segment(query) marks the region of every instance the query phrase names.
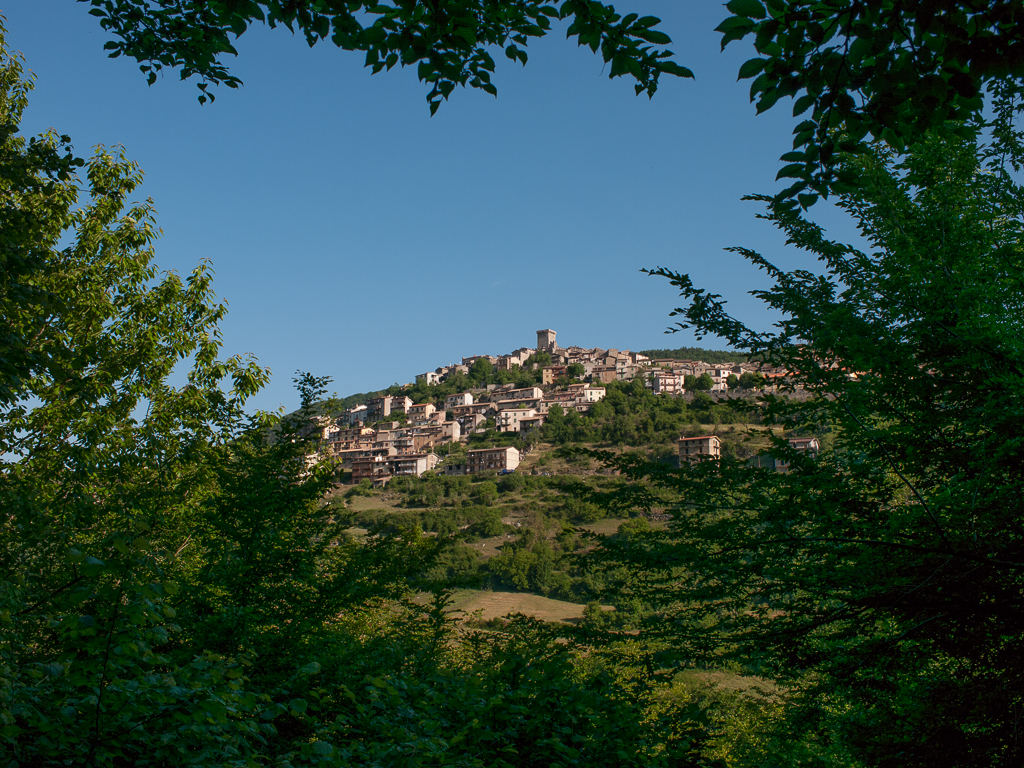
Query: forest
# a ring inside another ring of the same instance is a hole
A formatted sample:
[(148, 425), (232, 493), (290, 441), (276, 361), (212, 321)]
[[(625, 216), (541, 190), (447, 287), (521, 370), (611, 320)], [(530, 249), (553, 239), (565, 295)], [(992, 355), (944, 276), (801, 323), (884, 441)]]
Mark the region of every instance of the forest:
[[(909, 766), (1016, 766), (1024, 760), (1024, 501), (1024, 333), (1024, 205), (1019, 3), (730, 1), (721, 43), (750, 38), (759, 54), (739, 70), (760, 112), (791, 96), (799, 121), (779, 175), (793, 184), (779, 195), (751, 197), (790, 247), (815, 256), (820, 272), (781, 268), (750, 247), (733, 249), (771, 279), (755, 296), (782, 318), (770, 330), (749, 327), (730, 313), (726, 299), (667, 266), (649, 270), (679, 290), (675, 327), (718, 337), (733, 351), (795, 374), (780, 390), (729, 399), (655, 397), (639, 383), (615, 383), (588, 415), (554, 412), (516, 474), (401, 479), (384, 490), (337, 484), (337, 467), (306, 427), (325, 407), (327, 377), (295, 375), (302, 408), (287, 416), (246, 407), (270, 375), (251, 358), (224, 355), (220, 328), (226, 313), (206, 263), (184, 277), (157, 268), (154, 203), (131, 201), (142, 171), (116, 146), (80, 158), (67, 135), (23, 136), (19, 127), (32, 87), (19, 56), (0, 52), (0, 318), (0, 751), (9, 766)], [(169, 2), (89, 0), (113, 52), (136, 59), (147, 77), (164, 68), (197, 77), (202, 101), (239, 82), (221, 60), (253, 22), (298, 29), (309, 40), (365, 53), (371, 69), (415, 65), (433, 112), (460, 86), (491, 91), (492, 47), (525, 64), (527, 43), (559, 22), (640, 92), (654, 95), (660, 75), (688, 77), (653, 17), (623, 16), (597, 0), (551, 2)], [(578, 606), (570, 621), (459, 609), (467, 590), (524, 595)], [(673, 440), (711, 428), (728, 438), (720, 460), (672, 461)], [(861, 245), (836, 241), (809, 216), (825, 195), (855, 224)], [(823, 448), (813, 457), (790, 446), (789, 435), (821, 435)], [(754, 451), (787, 461), (789, 472), (771, 472), (747, 461)]]

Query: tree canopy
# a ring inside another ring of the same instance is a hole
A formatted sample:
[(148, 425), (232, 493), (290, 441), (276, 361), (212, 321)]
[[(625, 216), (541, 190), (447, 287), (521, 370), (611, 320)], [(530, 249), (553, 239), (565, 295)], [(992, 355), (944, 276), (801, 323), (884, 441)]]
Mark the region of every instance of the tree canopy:
[[(795, 179), (788, 192), (806, 206), (833, 189), (840, 191), (857, 182), (855, 175), (839, 175), (836, 152), (864, 151), (869, 140), (882, 139), (899, 150), (931, 130), (966, 131), (966, 123), (981, 116), (987, 91), (1020, 88), (1024, 69), (1024, 10), (1014, 0), (994, 0), (966, 5), (952, 0), (841, 0), (825, 3), (812, 0), (732, 0), (725, 5), (730, 14), (718, 27), (723, 45), (750, 37), (758, 54), (740, 67), (739, 79), (752, 79), (750, 97), (761, 113), (786, 97), (794, 98), (793, 115), (810, 114), (794, 127), (793, 150), (783, 156), (779, 177)], [(569, 22), (565, 34), (602, 55), (610, 78), (628, 76), (636, 80), (636, 93), (655, 94), (661, 74), (692, 78), (693, 73), (674, 59), (669, 36), (658, 28), (658, 17), (618, 12), (611, 4), (592, 0), (407, 0), (328, 3), (320, 0), (225, 2), (186, 0), (83, 0), (113, 39), (106, 44), (112, 55), (134, 57), (152, 84), (162, 68), (177, 69), (183, 79), (198, 77), (201, 102), (213, 97), (209, 85), (239, 86), (240, 80), (229, 72), (223, 56), (237, 54), (233, 42), (257, 22), (301, 32), (311, 46), (327, 39), (341, 49), (365, 52), (365, 64), (373, 72), (416, 64), (419, 79), (430, 87), (427, 98), (432, 114), (457, 86), (477, 88), (496, 95), (494, 53), (525, 64), (529, 40), (549, 34), (554, 20)]]
[(1003, 131), (1020, 109), (1018, 99), (1001, 99), (989, 131), (972, 140), (932, 136), (912, 145), (903, 159), (885, 145), (843, 159), (865, 182), (838, 199), (868, 242), (869, 252), (832, 240), (790, 200), (764, 197), (765, 219), (783, 232), (789, 243), (821, 258), (823, 274), (782, 270), (750, 248), (733, 249), (772, 277), (773, 285), (757, 294), (783, 317), (775, 331), (752, 330), (728, 314), (724, 300), (669, 269), (654, 270), (677, 286), (688, 303), (675, 311), (683, 326), (718, 334), (739, 348), (793, 373), (780, 392), (761, 398), (764, 419), (824, 440), (818, 453), (779, 437), (771, 451), (789, 470), (775, 473), (729, 458), (671, 469), (626, 458), (606, 458), (641, 482), (625, 503), (675, 504), (669, 531), (608, 544), (615, 563), (630, 562), (637, 575), (630, 588), (661, 606), (645, 631), (663, 640), (664, 663), (713, 664), (729, 658), (787, 685), (783, 718), (769, 727), (775, 744), (761, 747), (803, 759), (867, 765), (1007, 765), (1019, 762), (1024, 751), (1016, 726), (1024, 680), (1020, 649), (1024, 643), (1024, 542), (1020, 527), (1024, 456), (1017, 436), (1024, 382), (1024, 352), (1018, 321), (1024, 295), (1022, 189), (1013, 174), (1020, 161), (1019, 133)]
[(491, 0), (447, 0), (443, 2), (383, 2), (376, 0), (342, 2), (259, 0), (242, 3), (177, 0), (162, 3), (149, 0), (87, 0), (104, 28), (118, 38), (106, 44), (112, 56), (126, 55), (136, 59), (152, 84), (163, 68), (179, 69), (183, 79), (198, 76), (201, 103), (213, 98), (211, 83), (236, 88), (240, 83), (223, 62), (224, 55), (238, 53), (232, 43), (256, 21), (300, 31), (311, 46), (326, 39), (343, 50), (366, 52), (365, 65), (375, 73), (397, 66), (417, 66), (418, 78), (431, 87), (427, 97), (432, 114), (457, 86), (478, 88), (494, 95), (498, 91), (490, 79), (496, 67), (492, 53), (499, 49), (509, 59), (526, 64), (528, 40), (548, 34), (552, 20), (569, 20), (568, 35), (603, 56), (611, 78), (628, 75), (636, 80), (636, 92), (654, 95), (661, 73), (692, 78), (692, 73), (672, 60), (668, 36), (656, 29), (658, 18), (635, 14), (619, 15), (610, 4), (589, 0), (498, 2)]
[(0, 415), (0, 750), (10, 765), (106, 767), (169, 764), (246, 768), (256, 765), (331, 766), (696, 766), (703, 732), (684, 707), (662, 702), (655, 689), (635, 684), (646, 663), (622, 660), (524, 618), (488, 633), (458, 631), (443, 589), (435, 582), (446, 538), (429, 539), (408, 528), (357, 541), (344, 510), (324, 500), (336, 468), (321, 451), (315, 428), (328, 379), (297, 376), (303, 407), (291, 417), (244, 413), (246, 400), (268, 376), (251, 358), (221, 358), (219, 323), (225, 314), (204, 265), (183, 279), (154, 265), (155, 226), (152, 202), (132, 203), (142, 172), (119, 151), (99, 146), (87, 161), (65, 155), (68, 138), (54, 135), (27, 139), (18, 134), (18, 119), (30, 89), (19, 60), (7, 55), (0, 30), (0, 113), (6, 121), (0, 147), (5, 256), (13, 267), (0, 287), (6, 335)]

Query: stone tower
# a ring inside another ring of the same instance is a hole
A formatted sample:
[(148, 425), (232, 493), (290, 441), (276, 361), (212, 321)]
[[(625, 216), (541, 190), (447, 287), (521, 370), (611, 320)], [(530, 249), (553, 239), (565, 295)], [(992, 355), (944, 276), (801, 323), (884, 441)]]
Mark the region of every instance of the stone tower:
[(549, 329), (537, 330), (537, 352), (553, 352), (557, 350), (556, 335), (556, 331)]

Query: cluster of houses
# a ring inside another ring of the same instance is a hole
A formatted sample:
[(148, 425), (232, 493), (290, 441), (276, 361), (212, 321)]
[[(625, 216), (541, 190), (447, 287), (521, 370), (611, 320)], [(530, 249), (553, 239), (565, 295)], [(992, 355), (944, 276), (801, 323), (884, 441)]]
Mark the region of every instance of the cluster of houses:
[[(584, 413), (607, 394), (605, 387), (590, 383), (571, 383), (563, 387), (517, 387), (513, 384), (497, 385), (449, 395), (442, 401), (416, 404), (407, 395), (388, 395), (372, 399), (320, 424), (324, 444), (350, 473), (354, 483), (367, 478), (380, 485), (392, 477), (419, 474), (437, 468), (444, 450), (487, 427), (506, 433), (524, 433), (542, 426), (552, 406)], [(484, 356), (464, 358), (462, 364), (444, 367), (416, 378), (431, 384), (440, 383), (457, 370), (466, 373), (477, 360), (484, 359), (499, 368), (525, 365), (537, 351), (548, 352), (554, 365), (544, 368), (544, 379), (553, 383), (573, 362), (581, 362), (586, 370), (619, 366), (623, 371), (647, 358), (635, 353), (574, 348), (571, 355), (557, 347), (554, 330), (538, 331), (538, 349), (524, 349), (502, 357)], [(442, 469), (449, 474), (473, 473), (487, 470), (512, 471), (519, 465), (520, 455), (516, 448), (469, 450), (465, 464), (447, 463)]]
[[(447, 396), (443, 401), (416, 404), (404, 394), (376, 397), (320, 424), (325, 444), (356, 483), (368, 478), (378, 485), (395, 476), (418, 475), (438, 467), (445, 449), (492, 425), (499, 432), (524, 433), (542, 426), (552, 407), (585, 413), (606, 395), (606, 382), (632, 379), (641, 374), (655, 393), (682, 394), (685, 375), (709, 373), (715, 381), (715, 388), (724, 388), (728, 375), (758, 370), (754, 365), (723, 367), (686, 360), (653, 360), (638, 352), (558, 346), (554, 329), (538, 330), (536, 349), (522, 348), (508, 355), (465, 357), (461, 363), (442, 367), (415, 377), (428, 385), (439, 384), (457, 372), (466, 373), (481, 358), (500, 370), (539, 365), (529, 361), (539, 353), (546, 353), (546, 365), (542, 366), (542, 386), (517, 387), (513, 384), (493, 385)], [(490, 470), (513, 471), (521, 460), (517, 448), (469, 450), (465, 464), (444, 463), (442, 470), (452, 475)], [(587, 382), (555, 386), (573, 366), (581, 366)]]
[(728, 379), (730, 375), (739, 377), (746, 373), (758, 373), (769, 388), (790, 374), (786, 370), (757, 363), (748, 362), (731, 365), (709, 364), (696, 360), (674, 359), (651, 359), (647, 373), (648, 387), (656, 394), (680, 395), (685, 393), (685, 379), (689, 376), (700, 376), (706, 374), (710, 377), (713, 383), (709, 390), (713, 392), (728, 390)]
[(559, 347), (556, 340), (556, 331), (549, 329), (537, 330), (537, 348), (521, 348), (507, 355), (483, 355), (464, 357), (461, 363), (440, 367), (433, 371), (417, 375), (416, 380), (431, 384), (441, 383), (448, 376), (456, 372), (468, 373), (471, 367), (479, 360), (485, 360), (498, 370), (510, 370), (516, 367), (524, 368), (538, 365), (529, 361), (538, 353), (546, 353), (551, 362), (542, 366), (542, 385), (546, 386), (565, 376), (570, 365), (579, 364), (584, 368), (584, 377), (595, 383), (606, 383), (617, 380), (629, 380), (646, 371), (651, 359), (639, 353), (614, 349), (588, 348), (573, 346), (566, 348)]

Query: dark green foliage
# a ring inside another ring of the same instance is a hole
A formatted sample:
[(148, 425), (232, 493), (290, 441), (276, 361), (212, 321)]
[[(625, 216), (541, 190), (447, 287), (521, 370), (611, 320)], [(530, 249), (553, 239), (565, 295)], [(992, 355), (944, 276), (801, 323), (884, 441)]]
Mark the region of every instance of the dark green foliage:
[[(725, 5), (731, 14), (718, 26), (723, 45), (750, 36), (759, 55), (740, 66), (738, 79), (751, 79), (750, 97), (760, 114), (786, 97), (794, 98), (793, 116), (807, 116), (794, 127), (793, 151), (784, 154), (778, 177), (796, 180), (784, 194), (806, 207), (833, 191), (846, 192), (859, 183), (858, 176), (838, 161), (846, 153), (864, 152), (870, 140), (881, 140), (900, 151), (929, 132), (964, 137), (967, 123), (982, 116), (986, 94), (994, 98), (1021, 90), (1023, 9), (1014, 0), (994, 0), (968, 5), (952, 0), (842, 0), (825, 4), (809, 0), (734, 0)], [(309, 0), (215, 4), (190, 0), (87, 0), (102, 26), (116, 38), (105, 45), (112, 55), (134, 57), (152, 85), (163, 68), (179, 69), (182, 78), (199, 77), (200, 103), (213, 98), (209, 83), (240, 84), (222, 62), (223, 55), (237, 53), (232, 43), (256, 21), (301, 30), (310, 46), (327, 39), (342, 49), (366, 52), (366, 66), (375, 72), (416, 63), (419, 78), (432, 86), (427, 97), (432, 114), (457, 86), (478, 88), (495, 95), (493, 51), (500, 47), (507, 58), (526, 64), (528, 39), (548, 34), (551, 19), (569, 19), (568, 36), (602, 54), (611, 78), (628, 75), (636, 79), (635, 91), (653, 96), (662, 73), (691, 78), (692, 72), (672, 60), (669, 37), (656, 29), (659, 18), (631, 13), (622, 18), (611, 6), (596, 0), (564, 0), (485, 3), (480, 0), (449, 0), (441, 5), (415, 0), (395, 4), (371, 0), (328, 6)]]
[(552, 364), (552, 359), (550, 353), (546, 352), (538, 352), (529, 358), (526, 365), (539, 369)]
[(750, 36), (759, 55), (741, 66), (739, 79), (752, 79), (750, 96), (760, 114), (785, 97), (794, 97), (793, 116), (806, 115), (794, 130), (793, 151), (780, 158), (786, 163), (777, 176), (796, 180), (788, 192), (807, 206), (830, 190), (848, 191), (859, 183), (857, 172), (839, 162), (844, 152), (865, 152), (869, 140), (883, 140), (900, 151), (927, 132), (967, 136), (966, 123), (981, 116), (986, 87), (990, 96), (1006, 89), (1018, 91), (1024, 66), (1021, 32), (1024, 27), (1024, 8), (1011, 0), (992, 0), (971, 4), (946, 0), (879, 0), (820, 3), (810, 0), (734, 0), (726, 5), (733, 15), (719, 26), (723, 45)]
[(729, 363), (743, 363), (751, 360), (745, 352), (730, 350), (709, 350), (697, 347), (683, 347), (674, 349), (660, 349), (642, 350), (640, 353), (654, 359), (697, 360), (712, 364)]
[(637, 81), (636, 92), (654, 95), (661, 73), (691, 78), (693, 74), (670, 59), (673, 54), (662, 47), (672, 41), (656, 28), (658, 18), (630, 14), (623, 18), (610, 6), (595, 0), (530, 0), (514, 3), (490, 3), (477, 0), (450, 0), (440, 5), (422, 1), (391, 3), (374, 0), (326, 4), (305, 0), (294, 2), (275, 0), (220, 4), (188, 0), (155, 3), (151, 0), (79, 0), (91, 4), (91, 12), (116, 39), (105, 44), (113, 56), (126, 55), (135, 59), (152, 85), (163, 68), (178, 69), (182, 78), (199, 77), (200, 103), (214, 97), (207, 89), (211, 83), (237, 88), (241, 83), (222, 62), (224, 56), (238, 53), (232, 43), (257, 21), (301, 31), (310, 47), (325, 39), (344, 50), (366, 52), (365, 66), (375, 73), (396, 66), (416, 66), (419, 79), (432, 87), (427, 97), (432, 114), (457, 86), (477, 88), (496, 96), (497, 90), (490, 80), (496, 66), (491, 54), (501, 51), (506, 58), (526, 64), (528, 40), (548, 34), (553, 19), (569, 20), (568, 35), (603, 56), (611, 78), (628, 75)]
[(576, 380), (581, 379), (586, 373), (585, 367), (579, 363), (571, 363), (566, 370), (566, 374), (569, 379)]
[(669, 531), (607, 542), (637, 574), (631, 588), (660, 609), (645, 631), (670, 643), (664, 662), (715, 664), (728, 657), (788, 685), (777, 747), (823, 758), (843, 754), (860, 765), (1013, 765), (1023, 758), (1017, 716), (1024, 703), (1024, 538), (1021, 531), (1024, 466), (1019, 428), (1024, 381), (1021, 191), (1011, 174), (1021, 161), (1017, 134), (1008, 132), (1017, 104), (1000, 102), (992, 147), (968, 141), (928, 139), (899, 161), (883, 147), (847, 160), (864, 182), (840, 201), (870, 243), (871, 253), (831, 241), (784, 198), (765, 198), (766, 216), (794, 244), (820, 257), (823, 275), (782, 271), (751, 250), (736, 250), (773, 277), (774, 286), (757, 294), (784, 317), (775, 333), (751, 330), (728, 315), (721, 299), (694, 287), (686, 276), (661, 269), (689, 301), (677, 313), (686, 323), (797, 373), (811, 400), (765, 396), (766, 419), (805, 431), (830, 429), (827, 447), (813, 459), (778, 439), (771, 453), (792, 463), (788, 474), (750, 468), (740, 461), (700, 462), (673, 470), (627, 458), (611, 462), (644, 483), (633, 488), (626, 506), (676, 503)]
[(494, 429), (495, 425), (493, 419), (488, 419), (482, 424), (484, 430), (473, 433), (468, 437), (466, 445), (468, 450), (474, 450), (483, 448), (513, 446), (521, 447), (524, 439), (522, 433), (510, 432), (499, 432)]
[[(413, 601), (417, 587), (480, 581), (476, 554), (445, 536), (423, 537), (411, 526), (357, 543), (345, 535), (352, 520), (321, 501), (336, 468), (319, 457), (316, 436), (304, 437), (328, 380), (300, 375), (303, 408), (291, 417), (244, 416), (244, 402), (267, 378), (249, 359), (221, 359), (218, 324), (224, 313), (202, 268), (185, 279), (155, 270), (151, 243), (156, 232), (150, 205), (125, 206), (141, 174), (119, 154), (99, 147), (82, 180), (50, 173), (51, 151), (27, 152), (10, 124), (2, 161), (22, 165), (20, 178), (4, 165), (5, 204), (46, 213), (45, 227), (26, 218), (19, 233), (32, 257), (1, 289), (11, 339), (38, 330), (45, 354), (8, 358), (0, 423), (0, 691), (0, 753), (9, 765), (103, 767), (169, 765), (247, 768), (258, 765), (403, 766), (675, 766), (696, 764), (698, 727), (683, 737), (665, 731), (665, 716), (648, 690), (631, 682), (644, 666), (594, 652), (527, 621), (515, 621), (500, 633), (467, 637), (459, 633), (441, 591), (427, 606)], [(16, 64), (0, 55), (0, 113), (16, 121), (23, 95)], [(492, 534), (501, 523), (493, 509), (477, 508), (470, 524)], [(470, 483), (437, 486), (454, 502)], [(454, 536), (451, 515), (429, 524)], [(172, 386), (168, 376), (183, 359), (188, 363)], [(38, 290), (18, 292), (28, 273)], [(544, 583), (558, 583), (558, 574), (539, 570)]]
[(739, 387), (743, 389), (756, 389), (761, 388), (764, 384), (764, 379), (760, 374), (747, 371), (740, 375), (738, 382)]
[(700, 392), (706, 392), (711, 390), (715, 382), (709, 374), (704, 373), (699, 376), (693, 375), (686, 375), (684, 379), (684, 387), (688, 390)]

